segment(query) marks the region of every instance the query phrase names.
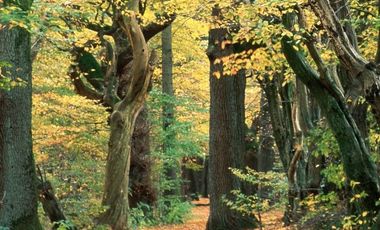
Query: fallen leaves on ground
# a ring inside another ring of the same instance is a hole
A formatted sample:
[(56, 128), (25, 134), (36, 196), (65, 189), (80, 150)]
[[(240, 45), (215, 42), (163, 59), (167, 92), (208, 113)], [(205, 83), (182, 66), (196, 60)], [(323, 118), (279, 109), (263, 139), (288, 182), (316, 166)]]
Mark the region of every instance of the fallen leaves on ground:
[[(206, 228), (207, 221), (209, 214), (209, 199), (202, 198), (198, 201), (194, 201), (193, 204), (198, 205), (192, 208), (192, 214), (189, 220), (182, 224), (157, 226), (143, 229), (144, 230), (205, 230)], [(284, 227), (282, 222), (283, 212), (279, 210), (274, 210), (262, 214), (261, 216), (263, 224), (264, 224), (263, 229), (268, 230), (290, 230), (295, 228), (289, 227)]]

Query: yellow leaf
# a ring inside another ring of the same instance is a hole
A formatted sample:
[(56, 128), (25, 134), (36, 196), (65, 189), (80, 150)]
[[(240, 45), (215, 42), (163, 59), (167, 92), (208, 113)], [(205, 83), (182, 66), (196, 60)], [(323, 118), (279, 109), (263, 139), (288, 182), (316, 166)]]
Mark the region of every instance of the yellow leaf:
[(213, 72), (213, 76), (217, 78), (218, 79), (219, 79), (221, 75), (219, 71), (215, 71), (217, 72)]

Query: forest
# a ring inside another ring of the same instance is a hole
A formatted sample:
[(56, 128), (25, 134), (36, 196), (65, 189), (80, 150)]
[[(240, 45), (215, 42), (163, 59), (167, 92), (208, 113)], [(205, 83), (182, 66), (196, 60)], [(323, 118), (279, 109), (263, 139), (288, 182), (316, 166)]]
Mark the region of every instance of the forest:
[(0, 230), (160, 230), (337, 229), (380, 229), (380, 0), (0, 0)]

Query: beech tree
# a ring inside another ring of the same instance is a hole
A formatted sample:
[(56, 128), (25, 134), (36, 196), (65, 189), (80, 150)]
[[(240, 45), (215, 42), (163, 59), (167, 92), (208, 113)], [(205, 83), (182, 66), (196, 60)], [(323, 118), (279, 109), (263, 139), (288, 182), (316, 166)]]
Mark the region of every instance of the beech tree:
[[(170, 25), (162, 31), (161, 43), (162, 45), (162, 92), (165, 96), (170, 97), (174, 97), (173, 78), (173, 62), (172, 39), (172, 26)], [(174, 106), (171, 102), (166, 102), (163, 106), (163, 129), (167, 134), (163, 141), (163, 151), (166, 155), (170, 156), (172, 149), (173, 143), (175, 136), (172, 126), (174, 121)], [(166, 179), (172, 182), (171, 184), (171, 188), (164, 192), (165, 194), (170, 195), (179, 195), (178, 193), (179, 189), (176, 186), (175, 181), (177, 177), (177, 171), (176, 166), (179, 167), (169, 156), (165, 163), (165, 169)]]
[(252, 217), (244, 216), (228, 208), (222, 199), (230, 197), (230, 191), (236, 189), (240, 189), (240, 183), (238, 179), (232, 175), (230, 168), (241, 168), (245, 151), (245, 109), (244, 104), (246, 80), (245, 77), (245, 71), (241, 70), (234, 74), (228, 73), (224, 66), (222, 59), (236, 52), (234, 45), (227, 43), (231, 35), (221, 21), (223, 20), (223, 8), (215, 4), (212, 10), (213, 23), (212, 28), (209, 32), (209, 43), (207, 52), (210, 62), (210, 129), (209, 152), (209, 181), (210, 203), (210, 214), (207, 225), (207, 230), (222, 229), (240, 229), (254, 225), (254, 221)]
[[(90, 47), (74, 47), (71, 52), (75, 58), (75, 62), (71, 65), (70, 74), (75, 90), (78, 94), (90, 99), (99, 101), (112, 112), (116, 103), (124, 98), (129, 89), (132, 76), (129, 72), (133, 59), (131, 44), (126, 33), (122, 29), (117, 21), (118, 7), (107, 7), (107, 15), (112, 15), (113, 25), (106, 25), (82, 22), (83, 26), (98, 33), (100, 44), (104, 50), (104, 55), (100, 65), (96, 57), (84, 49), (97, 45), (95, 41), (89, 40), (86, 45)], [(131, 159), (130, 184), (131, 192), (129, 197), (130, 201), (129, 203), (130, 207), (136, 207), (139, 202), (153, 205), (157, 199), (156, 189), (154, 187), (151, 178), (152, 159), (148, 157), (150, 152), (149, 133), (150, 127), (148, 119), (148, 111), (145, 105), (138, 114), (137, 112), (136, 124), (134, 128), (131, 145)], [(172, 23), (175, 18), (174, 14), (165, 14), (157, 16), (159, 21), (153, 21), (141, 28), (143, 34), (146, 42)], [(139, 13), (144, 14), (146, 7), (146, 3), (139, 2)], [(106, 39), (105, 36), (111, 36), (114, 42), (113, 44)], [(82, 75), (89, 84), (88, 86), (83, 82)], [(112, 5), (110, 1), (105, 3)], [(150, 82), (148, 89), (150, 91)]]
[[(38, 219), (37, 210), (37, 180), (32, 149), (31, 117), (32, 103), (32, 68), (30, 35), (27, 30), (18, 26), (11, 26), (5, 22), (0, 22), (2, 26), (0, 30), (0, 81), (11, 83), (20, 82), (16, 86), (8, 85), (9, 89), (0, 88), (0, 226), (12, 229), (19, 230), (27, 229), (36, 230), (42, 229)], [(0, 7), (12, 5), (19, 7), (18, 11), (24, 14), (29, 10), (32, 4), (31, 0), (11, 1), (5, 0)]]
[[(104, 198), (104, 204), (109, 206), (106, 212), (102, 215), (101, 220), (109, 224), (115, 229), (127, 229), (127, 224), (128, 210), (129, 206), (128, 202), (129, 180), (130, 155), (131, 151), (131, 140), (135, 124), (136, 117), (142, 108), (146, 97), (156, 58), (154, 53), (149, 53), (148, 47), (142, 30), (136, 19), (136, 14), (138, 11), (139, 1), (135, 0), (126, 5), (121, 6), (118, 10), (116, 15), (117, 21), (123, 33), (127, 34), (129, 43), (132, 49), (133, 60), (122, 73), (130, 76), (130, 82), (128, 85), (127, 91), (121, 101), (115, 104), (110, 120), (111, 131), (109, 145), (109, 151), (106, 169), (106, 176)], [(124, 10), (128, 10), (128, 15), (124, 15), (120, 12)]]
[[(379, 181), (375, 165), (370, 157), (368, 149), (355, 121), (349, 111), (342, 92), (337, 86), (332, 77), (328, 69), (321, 59), (317, 50), (309, 41), (307, 44), (310, 52), (318, 68), (318, 72), (311, 67), (301, 52), (295, 50), (292, 41), (289, 37), (284, 37), (282, 41), (283, 50), (289, 64), (294, 71), (297, 77), (307, 86), (314, 98), (318, 101), (319, 105), (331, 128), (336, 138), (340, 148), (344, 169), (349, 180), (360, 183), (353, 189), (353, 193), (365, 192), (367, 196), (362, 198), (356, 205), (354, 211), (360, 213), (365, 210), (377, 211), (377, 207), (372, 203), (379, 198)], [(284, 23), (290, 28), (295, 17), (291, 15), (286, 15)]]

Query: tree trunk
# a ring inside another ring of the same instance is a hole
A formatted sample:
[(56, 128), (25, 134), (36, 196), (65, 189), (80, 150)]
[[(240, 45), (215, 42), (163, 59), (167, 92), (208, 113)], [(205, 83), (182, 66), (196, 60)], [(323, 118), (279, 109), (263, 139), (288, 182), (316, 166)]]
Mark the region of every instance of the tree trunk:
[[(178, 167), (179, 167), (178, 162), (170, 156), (172, 155), (171, 151), (173, 151), (173, 145), (175, 134), (172, 126), (174, 121), (174, 104), (170, 102), (166, 102), (163, 106), (163, 128), (165, 135), (163, 142), (163, 151), (166, 158), (164, 164), (165, 176), (166, 176), (165, 180), (168, 180), (172, 186), (164, 191), (164, 195), (166, 196), (179, 194), (179, 188), (176, 183)], [(170, 25), (162, 31), (162, 91), (164, 96), (174, 98), (173, 79), (173, 64), (172, 41), (172, 26)]]
[(376, 211), (379, 209), (373, 201), (378, 200), (380, 195), (379, 186), (379, 181), (375, 165), (372, 161), (365, 143), (355, 122), (344, 103), (344, 96), (337, 91), (328, 79), (331, 79), (328, 72), (322, 72), (323, 77), (318, 76), (317, 74), (306, 61), (300, 52), (295, 51), (291, 44), (291, 40), (285, 37), (282, 42), (283, 50), (288, 62), (300, 80), (308, 87), (313, 97), (317, 100), (322, 111), (326, 117), (329, 124), (339, 145), (345, 173), (349, 181), (359, 182), (360, 184), (355, 187), (353, 192), (359, 193), (363, 191), (367, 193), (368, 196), (358, 201), (355, 208), (357, 213), (367, 210)]
[(272, 170), (274, 165), (274, 159), (275, 157), (273, 131), (270, 119), (269, 104), (265, 96), (265, 92), (263, 91), (261, 96), (260, 107), (260, 114), (258, 127), (259, 131), (256, 135), (259, 135), (259, 139), (257, 155), (257, 170), (261, 172), (266, 172)]
[(149, 59), (148, 48), (146, 42), (140, 27), (137, 22), (136, 15), (132, 12), (126, 18), (121, 17), (118, 22), (124, 32), (128, 35), (128, 39), (132, 47), (133, 60), (128, 67), (123, 68), (123, 74), (131, 76), (129, 81), (128, 88), (122, 100), (115, 105), (110, 120), (111, 131), (109, 143), (109, 150), (106, 168), (106, 173), (105, 188), (103, 200), (103, 204), (109, 206), (106, 211), (100, 218), (101, 222), (110, 224), (116, 230), (127, 229), (127, 222), (129, 204), (128, 200), (129, 186), (129, 175), (130, 165), (131, 143), (132, 137), (135, 125), (135, 120), (144, 104), (153, 70), (155, 62), (155, 55), (152, 53)]
[(132, 140), (131, 165), (130, 166), (130, 187), (129, 206), (132, 208), (137, 207), (138, 203), (145, 203), (153, 207), (157, 200), (157, 193), (156, 189), (153, 184), (152, 177), (152, 160), (150, 156), (150, 125), (148, 119), (148, 111), (145, 105), (139, 114), (136, 119), (134, 133), (133, 131)]
[(32, 70), (30, 52), (30, 35), (26, 30), (15, 27), (11, 29), (6, 28), (0, 29), (0, 61), (8, 63), (8, 67), (1, 67), (1, 72), (5, 77), (0, 76), (0, 80), (8, 78), (14, 81), (19, 77), (25, 84), (12, 88), (8, 91), (0, 88), (0, 226), (5, 226), (11, 229), (20, 230), (28, 229), (33, 230), (42, 228), (39, 222), (37, 212), (37, 180), (32, 149), (31, 117), (32, 101), (32, 79), (31, 72)]
[[(231, 55), (233, 52), (233, 46), (223, 44), (230, 36), (226, 28), (212, 28), (209, 33), (209, 41), (208, 54), (210, 61), (210, 129), (209, 152), (209, 177), (210, 205), (210, 213), (207, 225), (207, 230), (226, 229), (240, 229), (253, 224), (252, 217), (246, 216), (244, 217), (228, 208), (223, 201), (224, 198), (232, 198), (230, 194), (231, 190), (240, 189), (240, 184), (238, 179), (231, 173), (230, 168), (241, 168), (243, 159), (245, 152), (245, 111), (244, 102), (246, 81), (245, 76), (245, 71), (239, 71), (237, 75), (233, 76), (226, 74), (221, 58)], [(218, 6), (214, 6), (212, 15), (216, 20), (222, 18), (221, 14), (221, 10)], [(221, 61), (216, 64), (216, 60)]]

